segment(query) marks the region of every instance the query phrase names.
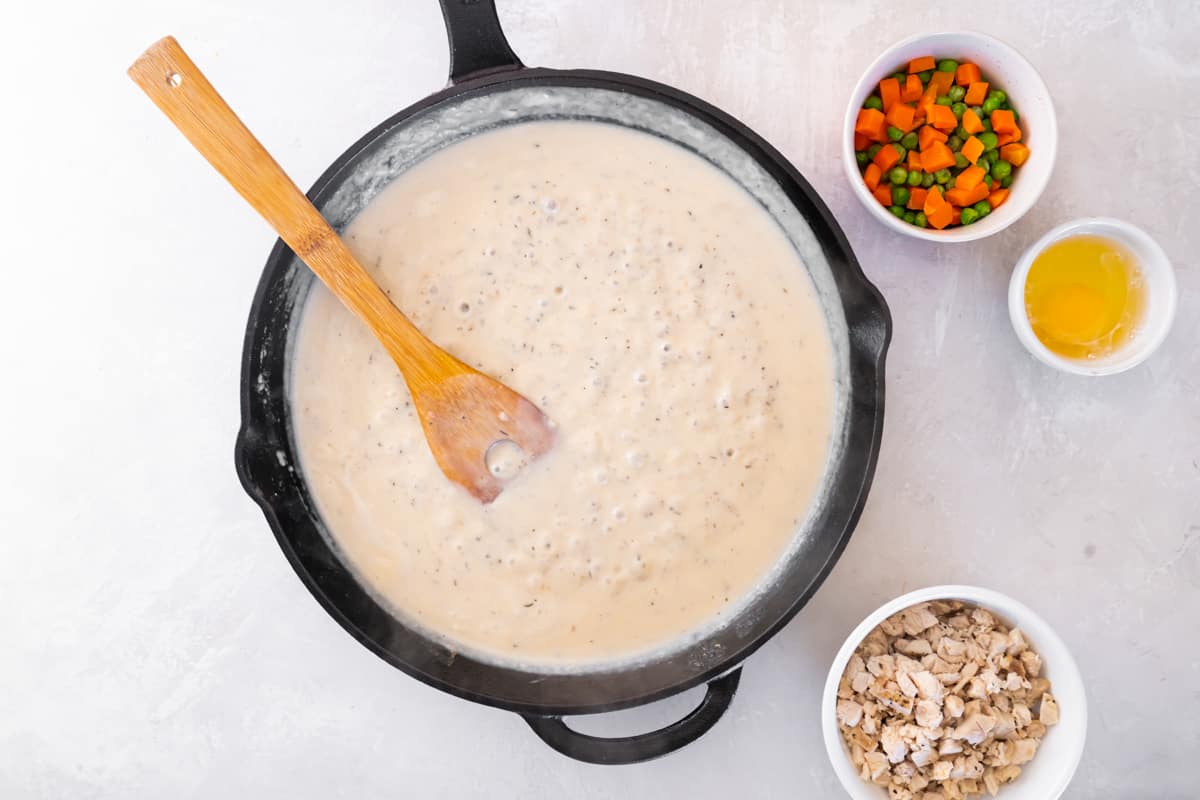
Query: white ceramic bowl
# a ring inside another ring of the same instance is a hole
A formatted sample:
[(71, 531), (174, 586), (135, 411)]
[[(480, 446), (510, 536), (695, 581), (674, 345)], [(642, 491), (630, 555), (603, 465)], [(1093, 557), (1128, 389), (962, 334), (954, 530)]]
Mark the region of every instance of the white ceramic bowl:
[[(1123, 221), (1105, 218), (1085, 218), (1066, 223), (1053, 229), (1026, 250), (1013, 272), (1009, 288), (1009, 312), (1013, 327), (1023, 345), (1043, 363), (1073, 374), (1092, 376), (1110, 375), (1130, 369), (1148, 358), (1166, 338), (1175, 316), (1177, 303), (1177, 287), (1173, 269), (1164, 251), (1148, 234), (1139, 228)], [(1026, 278), (1036, 257), (1051, 243), (1073, 236), (1086, 234), (1097, 235), (1112, 239), (1125, 246), (1138, 262), (1146, 287), (1146, 309), (1138, 331), (1119, 349), (1105, 358), (1089, 361), (1070, 359), (1053, 353), (1035, 335), (1027, 315), (1024, 298)]]
[(854, 651), (871, 630), (888, 617), (910, 606), (933, 600), (956, 599), (988, 610), (1007, 623), (1021, 629), (1044, 662), (1043, 675), (1049, 679), (1060, 708), (1060, 722), (1049, 729), (1034, 759), (1023, 767), (1018, 779), (1001, 789), (1000, 797), (1006, 800), (1057, 800), (1066, 789), (1078, 766), (1086, 739), (1087, 719), (1086, 698), (1082, 679), (1074, 660), (1063, 642), (1044, 620), (1024, 605), (998, 592), (978, 587), (947, 585), (918, 590), (892, 600), (871, 614), (850, 634), (832, 664), (823, 693), (822, 726), (826, 748), (837, 776), (852, 800), (879, 800), (888, 796), (886, 790), (865, 781), (857, 774), (841, 737), (836, 717), (837, 688), (842, 674)]
[[(873, 216), (895, 231), (918, 238), (941, 242), (962, 242), (980, 239), (1003, 230), (1025, 214), (1036, 202), (1048, 183), (1056, 157), (1057, 139), (1057, 122), (1049, 92), (1042, 78), (1030, 63), (1010, 46), (992, 37), (975, 32), (960, 31), (914, 36), (887, 49), (865, 72), (851, 95), (845, 118), (842, 153), (844, 168), (855, 194)], [(875, 199), (864, 183), (856, 161), (853, 140), (856, 117), (866, 99), (876, 88), (880, 80), (905, 67), (911, 59), (931, 54), (937, 60), (949, 58), (977, 63), (985, 76), (1006, 92), (1019, 113), (1023, 140), (1031, 149), (1029, 160), (1016, 171), (1009, 198), (1002, 206), (971, 225), (942, 230), (918, 228), (895, 217)]]

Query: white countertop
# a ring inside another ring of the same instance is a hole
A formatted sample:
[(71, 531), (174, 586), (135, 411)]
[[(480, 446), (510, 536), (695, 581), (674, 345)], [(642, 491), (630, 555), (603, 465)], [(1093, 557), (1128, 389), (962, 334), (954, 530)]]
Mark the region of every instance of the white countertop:
[[(865, 515), (835, 571), (800, 616), (749, 661), (731, 712), (701, 741), (658, 762), (619, 768), (578, 765), (548, 750), (516, 716), (451, 698), (404, 676), (354, 642), (321, 610), (293, 574), (233, 471), (242, 332), (253, 291), (273, 237), (122, 74), (144, 45), (173, 32), (298, 181), (306, 186), (353, 140), (389, 114), (445, 84), (447, 54), (435, 0), (75, 2), (22, 3), (8, 12), (0, 65), (6, 99), (0, 135), (6, 291), (0, 316), (0, 452), (0, 798), (234, 797), (777, 798), (840, 796), (816, 724), (820, 687), (832, 654), (859, 619), (884, 600), (924, 584), (968, 581), (1010, 593), (1042, 613), (1073, 648), (1089, 688), (1091, 719), (1087, 751), (1067, 798), (1195, 797), (1200, 698), (1200, 280), (1193, 254), (1199, 249), (1200, 21), (1191, 2), (1014, 2), (1000, 11), (948, 3), (620, 0), (500, 0), (511, 44), (528, 64), (615, 69), (674, 84), (726, 109), (762, 133), (803, 171), (839, 218), (865, 270), (887, 296), (894, 318), (883, 451)], [(851, 197), (836, 150), (845, 99), (861, 71), (886, 45), (909, 34), (964, 25), (1009, 40), (1041, 70), (1055, 98), (1061, 129), (1058, 166), (1047, 193), (1028, 217), (996, 237), (972, 244), (940, 247), (892, 236)], [(1010, 330), (1004, 298), (1010, 267), (1024, 247), (1053, 225), (1083, 214), (1122, 217), (1146, 228), (1175, 260), (1181, 292), (1179, 320), (1163, 349), (1144, 366), (1118, 377), (1085, 380), (1051, 372), (1025, 353)], [(697, 690), (657, 705), (578, 723), (590, 732), (632, 733), (673, 720), (696, 701)]]

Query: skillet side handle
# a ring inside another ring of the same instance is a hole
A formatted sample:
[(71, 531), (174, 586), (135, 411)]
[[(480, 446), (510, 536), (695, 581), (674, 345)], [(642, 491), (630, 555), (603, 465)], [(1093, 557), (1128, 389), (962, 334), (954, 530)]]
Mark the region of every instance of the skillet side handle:
[(607, 738), (580, 733), (568, 727), (559, 716), (522, 715), (537, 736), (553, 749), (571, 758), (588, 763), (607, 765), (633, 764), (664, 756), (693, 742), (713, 727), (727, 710), (735, 695), (741, 676), (741, 666), (709, 683), (704, 697), (696, 708), (684, 718), (657, 731), (627, 737)]
[(468, 77), (481, 73), (521, 68), (522, 63), (509, 46), (499, 22), (494, 0), (440, 0), (441, 7), (449, 41), (450, 61), (449, 78), (452, 83), (458, 83)]

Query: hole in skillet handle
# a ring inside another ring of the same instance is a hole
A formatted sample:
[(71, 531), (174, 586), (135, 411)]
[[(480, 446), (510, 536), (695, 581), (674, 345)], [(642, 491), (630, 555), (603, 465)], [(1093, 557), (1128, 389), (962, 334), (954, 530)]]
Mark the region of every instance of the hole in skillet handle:
[(569, 728), (560, 716), (522, 715), (537, 736), (554, 750), (573, 759), (589, 763), (607, 765), (633, 764), (664, 756), (693, 742), (714, 726), (727, 710), (737, 691), (742, 668), (738, 668), (708, 683), (705, 696), (694, 710), (681, 720), (656, 731), (626, 737), (604, 738), (581, 733)]
[(449, 79), (452, 84), (480, 74), (522, 68), (523, 64), (515, 54), (508, 43), (499, 22), (494, 0), (439, 0), (447, 32), (450, 55)]

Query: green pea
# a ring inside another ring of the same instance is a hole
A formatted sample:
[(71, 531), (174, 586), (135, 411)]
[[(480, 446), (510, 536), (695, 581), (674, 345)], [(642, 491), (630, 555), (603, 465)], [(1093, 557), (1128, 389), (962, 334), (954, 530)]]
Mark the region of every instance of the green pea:
[(1019, 122), (1020, 116), (1016, 109), (1010, 107), (1009, 109), (1013, 115), (1014, 122)]
[(873, 109), (882, 111), (882, 101), (880, 97), (876, 95), (871, 95), (864, 101), (863, 108), (866, 109)]
[(963, 115), (965, 112), (967, 107), (962, 102), (955, 102), (951, 107), (951, 109), (957, 119), (961, 120)]
[(937, 66), (937, 70), (941, 72), (955, 72), (958, 67), (958, 62), (950, 59), (946, 59), (938, 62)]
[(908, 201), (910, 197), (910, 190), (901, 186), (892, 189), (892, 200), (895, 205), (904, 206)]
[(953, 102), (948, 95), (944, 95), (937, 97), (935, 101), (937, 105), (949, 107), (953, 105)]
[(903, 161), (907, 154), (907, 149), (902, 145), (898, 143), (895, 143), (891, 146), (898, 152), (900, 160)]
[(909, 186), (914, 187), (921, 185), (925, 175), (919, 170), (910, 170), (906, 181)]
[(1007, 176), (1011, 175), (1012, 169), (1011, 163), (1002, 159), (997, 161), (991, 166), (990, 173), (993, 177), (999, 180)]
[(857, 151), (855, 156), (857, 162), (860, 167), (865, 166), (870, 163), (870, 159), (866, 151)]
[(989, 115), (1000, 106), (1000, 103), (991, 98), (987, 98), (984, 102), (981, 107), (982, 112), (986, 115)]
[(972, 206), (962, 209), (960, 221), (963, 226), (969, 225), (976, 221), (979, 217), (978, 213)]
[(1007, 102), (1007, 96), (1005, 92), (1001, 90), (992, 90), (987, 95), (986, 100), (993, 100), (998, 106)]
[(964, 143), (963, 139), (955, 135), (951, 135), (948, 139), (946, 143), (951, 150), (955, 152), (959, 151)]
[(902, 219), (905, 213), (905, 209), (899, 205), (894, 205), (890, 207), (891, 213), (898, 218)]
[(907, 171), (904, 167), (896, 166), (891, 169), (888, 176), (891, 183), (898, 186), (905, 183), (907, 179)]
[(979, 140), (984, 146), (986, 152), (996, 149), (998, 145), (998, 138), (996, 134), (990, 131), (986, 131), (977, 135)]
[(894, 142), (898, 142), (904, 137), (904, 131), (894, 126), (887, 126), (887, 135), (890, 141)]
[(909, 224), (915, 224), (915, 213), (912, 211), (906, 211), (903, 217), (904, 221)]
[(976, 165), (979, 166), (985, 170), (990, 170), (992, 160), (992, 156), (996, 151), (989, 152), (984, 152), (976, 159)]
[(983, 111), (981, 106), (973, 106), (969, 108), (976, 116), (982, 119), (983, 115)]
[(906, 72), (896, 72), (891, 77), (895, 78), (899, 83), (904, 84), (906, 80)]
[(962, 86), (954, 85), (948, 90), (948, 94), (955, 103), (961, 102), (965, 95), (966, 91)]
[(992, 209), (990, 203), (986, 200), (982, 200), (975, 204), (972, 208), (978, 214), (980, 218), (984, 217), (991, 213)]
[(1002, 188), (1009, 188), (1013, 181), (1013, 175), (1008, 176), (1000, 180), (1000, 184)]
[(960, 125), (953, 133), (965, 142), (971, 135), (967, 130)]
[(868, 147), (867, 151), (866, 151), (869, 158), (874, 159), (874, 158), (882, 147), (882, 144), (878, 143), (874, 143)]
[(927, 84), (932, 77), (933, 71), (931, 70), (925, 70), (917, 73), (919, 78), (923, 84)]
[(935, 180), (937, 184), (945, 184), (949, 182), (951, 178), (951, 172), (947, 169), (940, 169), (935, 172)]
[(921, 186), (927, 189), (933, 185), (936, 179), (934, 174), (926, 172), (923, 175), (921, 183)]
[(915, 215), (914, 224), (918, 227), (922, 228), (926, 228), (928, 224), (926, 216), (923, 212), (917, 212)]
[(985, 132), (993, 132), (993, 127), (990, 119), (986, 120), (983, 120), (981, 124)]
[(989, 190), (993, 187), (993, 178), (989, 175), (985, 175), (983, 179), (983, 183), (987, 186)]
[(918, 146), (919, 140), (918, 134), (914, 132), (909, 132), (902, 137), (900, 144), (909, 150), (915, 149)]
[(955, 154), (955, 165), (959, 170), (964, 169), (969, 166), (970, 161), (960, 152)]

